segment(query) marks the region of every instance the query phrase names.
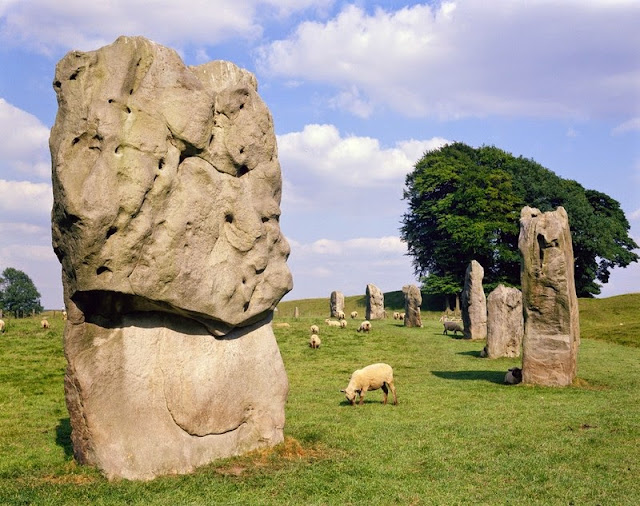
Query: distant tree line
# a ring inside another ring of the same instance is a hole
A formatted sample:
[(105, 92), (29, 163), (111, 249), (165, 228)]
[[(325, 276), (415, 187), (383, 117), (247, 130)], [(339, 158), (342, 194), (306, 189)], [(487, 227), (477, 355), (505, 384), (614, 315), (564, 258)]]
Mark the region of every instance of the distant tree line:
[(0, 308), (6, 312), (12, 313), (16, 318), (42, 312), (43, 308), (40, 303), (40, 294), (29, 276), (22, 271), (10, 267), (5, 269), (0, 277)]
[(476, 259), (485, 269), (484, 286), (489, 291), (500, 283), (512, 286), (520, 286), (520, 257), (518, 243), (520, 210), (527, 205), (547, 212), (563, 205), (569, 216), (575, 262), (576, 291), (579, 297), (591, 297), (600, 293), (601, 283), (607, 283), (612, 268), (627, 266), (640, 258), (634, 251), (638, 246), (629, 235), (629, 224), (618, 202), (604, 193), (586, 189), (575, 181), (564, 179), (532, 160), (515, 156), (493, 146), (476, 148), (457, 142), (426, 153), (415, 165), (413, 172), (407, 175), (404, 196), (409, 209), (402, 219), (401, 236), (407, 243), (416, 274), (423, 279), (423, 291), (428, 294), (455, 295), (462, 290), (466, 268), (471, 260)]

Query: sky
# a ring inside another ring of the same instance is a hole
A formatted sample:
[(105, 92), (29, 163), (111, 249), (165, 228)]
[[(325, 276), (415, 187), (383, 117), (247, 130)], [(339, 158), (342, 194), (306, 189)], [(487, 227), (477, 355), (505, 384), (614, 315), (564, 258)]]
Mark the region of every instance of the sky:
[[(52, 84), (56, 63), (70, 50), (91, 51), (112, 43), (119, 35), (141, 35), (176, 50), (188, 66), (214, 60), (228, 60), (256, 74), (260, 94), (273, 116), (283, 177), (281, 229), (291, 245), (290, 265), (295, 287), (284, 300), (329, 296), (334, 289), (348, 295), (364, 294), (368, 282), (385, 291), (399, 290), (405, 284), (419, 284), (398, 229), (408, 204), (402, 199), (405, 177), (425, 152), (457, 140), (473, 146), (494, 145), (514, 155), (531, 158), (562, 177), (607, 194), (619, 202), (631, 225), (630, 234), (640, 245), (640, 2), (636, 0), (473, 0), (418, 2), (384, 1), (281, 0), (109, 0), (97, 2), (46, 0), (0, 0), (0, 270), (11, 266), (27, 273), (40, 291), (45, 309), (63, 308), (61, 269), (51, 247), (50, 216), (52, 204), (51, 172), (48, 138), (58, 108)], [(640, 291), (640, 264), (614, 269), (601, 297)]]

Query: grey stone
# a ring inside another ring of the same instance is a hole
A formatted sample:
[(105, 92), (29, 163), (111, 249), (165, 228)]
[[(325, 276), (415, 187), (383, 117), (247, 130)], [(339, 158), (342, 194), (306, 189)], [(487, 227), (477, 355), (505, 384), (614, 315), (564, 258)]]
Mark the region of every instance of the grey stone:
[(525, 327), (523, 342), (523, 383), (550, 386), (565, 386), (571, 384), (576, 375), (578, 350), (580, 342), (579, 312), (574, 279), (574, 261), (571, 236), (567, 213), (562, 206), (553, 211), (544, 213), (535, 208), (525, 207), (521, 211), (519, 245), (522, 256), (521, 278)]
[(522, 293), (516, 288), (508, 288), (501, 284), (489, 294), (487, 301), (487, 340), (486, 353), (489, 358), (510, 357), (520, 357), (524, 328), (522, 301)]
[(482, 282), (484, 274), (484, 269), (476, 260), (472, 260), (469, 265), (466, 271), (464, 288), (462, 294), (461, 300), (462, 306), (462, 317), (464, 329), (464, 337), (468, 339), (477, 340), (487, 339), (487, 314), (486, 297), (483, 289)]
[(59, 108), (50, 138), (54, 200), (52, 219), (53, 247), (61, 263), (65, 303), (68, 315), (63, 338), (68, 365), (65, 378), (65, 393), (71, 419), (74, 454), (80, 462), (95, 465), (109, 478), (149, 479), (162, 474), (185, 473), (218, 457), (225, 457), (282, 441), (288, 382), (270, 322), (277, 302), (293, 287), (286, 261), (290, 249), (279, 228), (281, 176), (271, 115), (258, 94), (255, 76), (229, 62), (218, 61), (187, 68), (174, 51), (140, 37), (121, 37), (110, 45), (93, 52), (70, 52), (57, 64), (54, 82)]
[(402, 288), (405, 299), (405, 312), (404, 325), (407, 327), (422, 327), (420, 308), (422, 301), (420, 289), (414, 285), (407, 285)]
[(366, 289), (366, 307), (365, 316), (366, 320), (373, 320), (384, 319), (385, 315), (384, 304), (384, 296), (382, 291), (376, 286), (372, 284), (367, 284)]
[(333, 291), (330, 295), (330, 316), (335, 318), (339, 317), (339, 313), (344, 313), (344, 295), (339, 291)]

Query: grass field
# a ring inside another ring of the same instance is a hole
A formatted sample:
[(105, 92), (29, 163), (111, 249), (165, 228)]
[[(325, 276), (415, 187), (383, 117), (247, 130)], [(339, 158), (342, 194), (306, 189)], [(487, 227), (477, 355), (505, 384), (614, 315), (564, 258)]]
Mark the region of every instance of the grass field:
[[(329, 504), (406, 505), (441, 504), (640, 505), (640, 293), (607, 299), (580, 301), (582, 334), (576, 385), (564, 389), (502, 385), (505, 370), (519, 363), (517, 359), (488, 360), (478, 357), (483, 344), (442, 336), (437, 314), (423, 313), (423, 329), (407, 329), (394, 320), (375, 321), (370, 335), (355, 333), (355, 320), (345, 329), (330, 328), (322, 323), (328, 312), (327, 299), (281, 303), (276, 321), (291, 326), (275, 330), (289, 378), (290, 390), (286, 411), (285, 443), (275, 448), (216, 462), (188, 476), (169, 476), (145, 483), (122, 481), (108, 482), (94, 469), (75, 464), (71, 453), (68, 415), (65, 407), (62, 381), (65, 367), (61, 341), (63, 323), (59, 315), (50, 317), (51, 329), (40, 329), (39, 319), (8, 320), (8, 331), (0, 336), (0, 504), (168, 504)], [(339, 390), (345, 387), (352, 370), (381, 360), (394, 366), (399, 406), (381, 405), (381, 391), (368, 392), (364, 406), (350, 407)], [(307, 346), (308, 328), (313, 322), (321, 325), (322, 347), (314, 351)], [(362, 297), (347, 297), (346, 311), (364, 311)], [(301, 318), (291, 318), (295, 305), (300, 308)]]

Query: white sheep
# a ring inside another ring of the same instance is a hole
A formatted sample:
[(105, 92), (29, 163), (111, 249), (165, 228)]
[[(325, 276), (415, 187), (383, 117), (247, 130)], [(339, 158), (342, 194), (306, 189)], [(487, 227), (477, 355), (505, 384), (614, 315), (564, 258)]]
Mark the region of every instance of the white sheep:
[(0, 332), (4, 333), (5, 329), (5, 323), (4, 321), (0, 319)]
[(50, 327), (50, 325), (46, 318), (41, 320), (41, 327), (44, 329), (49, 329)]
[(353, 319), (354, 319), (358, 317), (358, 313), (357, 311), (353, 311), (350, 313), (350, 317)]
[(344, 311), (337, 311), (336, 313), (336, 317), (340, 320), (341, 320), (345, 319), (345, 315)]
[(370, 322), (365, 320), (365, 321), (362, 322), (357, 330), (357, 332), (369, 332), (371, 329), (371, 324)]
[(400, 313), (399, 314), (399, 318), (397, 319), (401, 320), (404, 320), (406, 315), (404, 314), (406, 313), (402, 312)]
[(522, 382), (522, 369), (517, 367), (509, 369), (505, 376), (504, 383), (509, 384), (518, 384)]
[(68, 317), (67, 312), (68, 311), (64, 310), (62, 312), (62, 316), (63, 320), (65, 320), (66, 321)]
[(309, 341), (309, 346), (314, 349), (320, 348), (321, 340), (317, 334), (312, 334)]
[(393, 319), (395, 320), (399, 319), (400, 315), (400, 313), (396, 311), (393, 314)]
[(319, 334), (319, 328), (316, 324), (310, 326), (310, 333), (313, 334)]
[(335, 320), (327, 319), (326, 318), (325, 322), (328, 326), (333, 327), (338, 327), (340, 326), (340, 322)]
[(347, 321), (345, 320), (340, 320), (339, 322), (340, 328), (346, 328), (347, 326)]
[(279, 322), (274, 324), (274, 327), (279, 328), (289, 328), (290, 326), (290, 324), (286, 322)]
[(357, 394), (360, 397), (359, 404), (363, 404), (365, 393), (370, 390), (382, 389), (384, 394), (383, 404), (387, 404), (387, 399), (389, 388), (393, 394), (394, 400), (394, 405), (398, 404), (395, 386), (394, 387), (393, 371), (390, 365), (383, 363), (376, 363), (355, 371), (351, 376), (348, 386), (342, 391), (345, 395), (348, 401), (355, 406)]

